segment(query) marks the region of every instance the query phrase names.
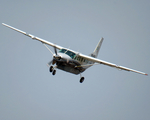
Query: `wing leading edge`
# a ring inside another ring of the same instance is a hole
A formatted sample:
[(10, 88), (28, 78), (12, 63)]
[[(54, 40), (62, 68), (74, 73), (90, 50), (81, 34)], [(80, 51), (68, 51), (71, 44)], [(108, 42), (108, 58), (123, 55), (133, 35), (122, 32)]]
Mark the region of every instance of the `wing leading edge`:
[(141, 74), (145, 75), (149, 75), (143, 72), (132, 69), (122, 66), (121, 66), (108, 62), (95, 58), (85, 55), (81, 54), (78, 54), (79, 56), (89, 60), (90, 61), (94, 62), (105, 65), (116, 68), (122, 70), (129, 71)]
[[(149, 75), (143, 72), (132, 69), (125, 67), (121, 66), (108, 62), (95, 58), (85, 55), (84, 55), (80, 53), (78, 53), (76, 52), (77, 55), (86, 59), (90, 61), (105, 65), (119, 69), (127, 71), (129, 71), (145, 75)], [(1, 24), (12, 29), (25, 35), (35, 40), (37, 40), (45, 44), (49, 45), (53, 47), (56, 47), (57, 49), (61, 49), (64, 48), (60, 46), (52, 43), (40, 38), (35, 36), (31, 34), (27, 34), (27, 33), (18, 29), (8, 25), (4, 23)]]
[(27, 34), (27, 33), (18, 29), (8, 25), (4, 23), (1, 24), (12, 29), (25, 35), (35, 40), (37, 40), (45, 44), (49, 45), (53, 47), (56, 47), (57, 49), (61, 49), (64, 48), (60, 46), (52, 43), (40, 38), (35, 36), (31, 34)]

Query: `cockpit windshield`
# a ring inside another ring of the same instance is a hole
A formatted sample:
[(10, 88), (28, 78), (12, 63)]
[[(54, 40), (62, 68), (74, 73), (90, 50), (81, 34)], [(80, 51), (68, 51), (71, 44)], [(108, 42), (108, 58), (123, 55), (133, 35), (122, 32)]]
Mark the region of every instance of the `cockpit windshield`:
[(65, 49), (62, 49), (58, 52), (64, 53), (68, 55), (73, 59), (75, 58), (76, 54), (70, 51)]

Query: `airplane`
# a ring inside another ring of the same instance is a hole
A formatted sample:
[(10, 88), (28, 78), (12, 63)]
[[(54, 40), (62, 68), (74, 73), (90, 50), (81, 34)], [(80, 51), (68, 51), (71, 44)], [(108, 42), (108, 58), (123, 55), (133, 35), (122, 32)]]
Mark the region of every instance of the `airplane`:
[[(94, 65), (101, 64), (105, 65), (122, 70), (129, 71), (145, 75), (149, 75), (143, 72), (132, 69), (125, 67), (114, 64), (103, 60), (97, 59), (98, 54), (101, 46), (104, 39), (105, 38), (101, 38), (101, 39), (98, 43), (94, 51), (94, 52), (89, 55), (85, 55), (83, 54), (72, 50), (55, 44), (40, 38), (35, 36), (31, 34), (29, 34), (16, 28), (15, 28), (4, 23), (1, 24), (3, 25), (14, 30), (23, 34), (33, 39), (34, 40), (40, 41), (52, 54), (53, 55), (53, 59), (48, 63), (50, 73), (51, 71), (52, 75), (55, 75), (56, 73), (56, 69), (59, 69), (76, 75), (80, 74), (80, 81), (78, 82), (82, 83), (84, 81), (84, 77), (82, 77), (81, 73), (85, 71), (88, 68)], [(54, 49), (54, 54), (47, 46), (47, 45), (52, 46)], [(57, 53), (57, 48), (60, 51), (58, 52)]]

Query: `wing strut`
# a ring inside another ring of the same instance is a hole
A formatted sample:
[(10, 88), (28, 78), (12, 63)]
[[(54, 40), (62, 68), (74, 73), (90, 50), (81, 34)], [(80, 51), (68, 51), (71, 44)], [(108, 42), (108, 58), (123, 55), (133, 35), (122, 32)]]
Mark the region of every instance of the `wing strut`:
[(43, 43), (44, 46), (50, 51), (53, 56), (54, 53), (46, 46), (47, 45)]

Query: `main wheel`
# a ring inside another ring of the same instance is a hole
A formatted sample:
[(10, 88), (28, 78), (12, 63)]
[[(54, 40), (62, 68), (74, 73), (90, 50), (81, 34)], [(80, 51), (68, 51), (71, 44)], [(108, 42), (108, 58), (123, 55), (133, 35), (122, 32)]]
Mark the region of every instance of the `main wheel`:
[(52, 72), (53, 70), (53, 66), (50, 66), (50, 67), (49, 71)]
[(84, 80), (84, 77), (81, 77), (80, 82), (81, 84)]
[(55, 75), (56, 74), (56, 70), (55, 69), (52, 73), (52, 75)]

